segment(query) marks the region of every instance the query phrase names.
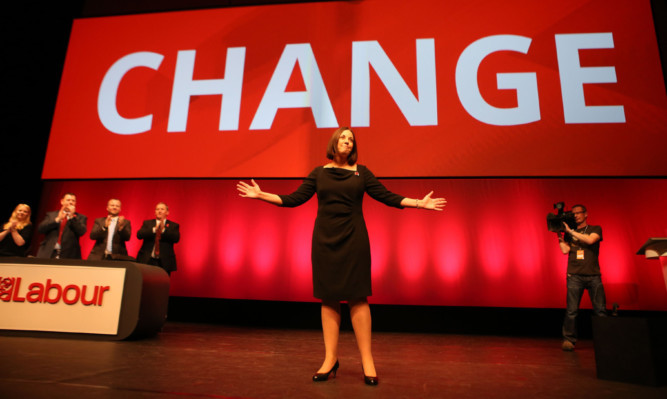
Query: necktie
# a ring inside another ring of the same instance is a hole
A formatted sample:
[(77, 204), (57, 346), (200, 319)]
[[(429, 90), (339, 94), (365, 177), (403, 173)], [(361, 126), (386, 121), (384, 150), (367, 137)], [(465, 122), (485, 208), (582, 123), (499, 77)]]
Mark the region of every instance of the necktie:
[(154, 254), (156, 258), (159, 258), (159, 252), (160, 244), (159, 246), (162, 230), (163, 232), (163, 223), (160, 223), (159, 227), (156, 229), (156, 233), (154, 250)]
[(61, 247), (62, 237), (64, 229), (65, 226), (68, 220), (67, 217), (65, 217), (61, 220), (59, 228), (59, 233), (57, 243), (58, 247)]

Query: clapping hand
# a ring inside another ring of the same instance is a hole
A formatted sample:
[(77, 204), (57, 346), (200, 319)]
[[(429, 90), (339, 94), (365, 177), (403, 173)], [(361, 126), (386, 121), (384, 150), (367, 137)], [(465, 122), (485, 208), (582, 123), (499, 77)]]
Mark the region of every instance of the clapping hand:
[(63, 205), (58, 214), (57, 219), (56, 217), (56, 222), (59, 222), (63, 220), (63, 219), (67, 219), (68, 217), (71, 213), (70, 209), (67, 205)]

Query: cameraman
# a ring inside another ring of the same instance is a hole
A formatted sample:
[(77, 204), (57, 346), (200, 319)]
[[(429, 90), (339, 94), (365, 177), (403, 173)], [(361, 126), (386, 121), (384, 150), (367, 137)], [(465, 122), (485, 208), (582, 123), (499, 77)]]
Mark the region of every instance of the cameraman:
[(563, 254), (568, 254), (567, 273), (567, 299), (566, 312), (562, 329), (563, 338), (562, 349), (566, 351), (573, 351), (577, 340), (576, 319), (584, 289), (588, 290), (594, 312), (598, 316), (606, 316), (606, 302), (604, 290), (602, 283), (598, 258), (600, 245), (602, 238), (602, 226), (587, 225), (587, 211), (584, 205), (574, 205), (572, 209), (577, 227), (574, 231), (564, 222), (564, 234), (557, 232), (559, 245)]

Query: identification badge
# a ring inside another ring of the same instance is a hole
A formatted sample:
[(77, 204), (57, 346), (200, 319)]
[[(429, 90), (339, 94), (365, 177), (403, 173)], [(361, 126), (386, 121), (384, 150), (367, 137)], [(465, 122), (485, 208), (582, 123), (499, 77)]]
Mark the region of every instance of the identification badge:
[(576, 259), (579, 260), (584, 260), (584, 250), (582, 249), (578, 250), (577, 249), (576, 255)]

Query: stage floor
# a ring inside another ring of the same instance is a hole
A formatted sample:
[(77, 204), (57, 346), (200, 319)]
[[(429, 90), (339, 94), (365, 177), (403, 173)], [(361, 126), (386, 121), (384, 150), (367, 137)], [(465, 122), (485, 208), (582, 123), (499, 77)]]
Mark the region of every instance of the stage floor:
[(514, 398), (525, 397), (548, 398), (667, 398), (667, 386), (653, 387), (597, 379), (592, 340), (581, 341), (574, 353), (560, 351), (560, 340), (552, 338), (501, 337), (491, 336), (377, 332), (373, 338), (373, 350), (381, 385), (374, 387), (364, 385), (358, 353), (353, 333), (342, 330), (339, 351), (340, 368), (336, 379), (320, 383), (311, 382), (311, 375), (322, 362), (323, 350), (321, 332), (316, 330), (265, 329), (204, 324), (168, 322), (157, 337), (134, 341), (98, 341), (0, 336), (0, 397), (5, 398), (331, 398)]

